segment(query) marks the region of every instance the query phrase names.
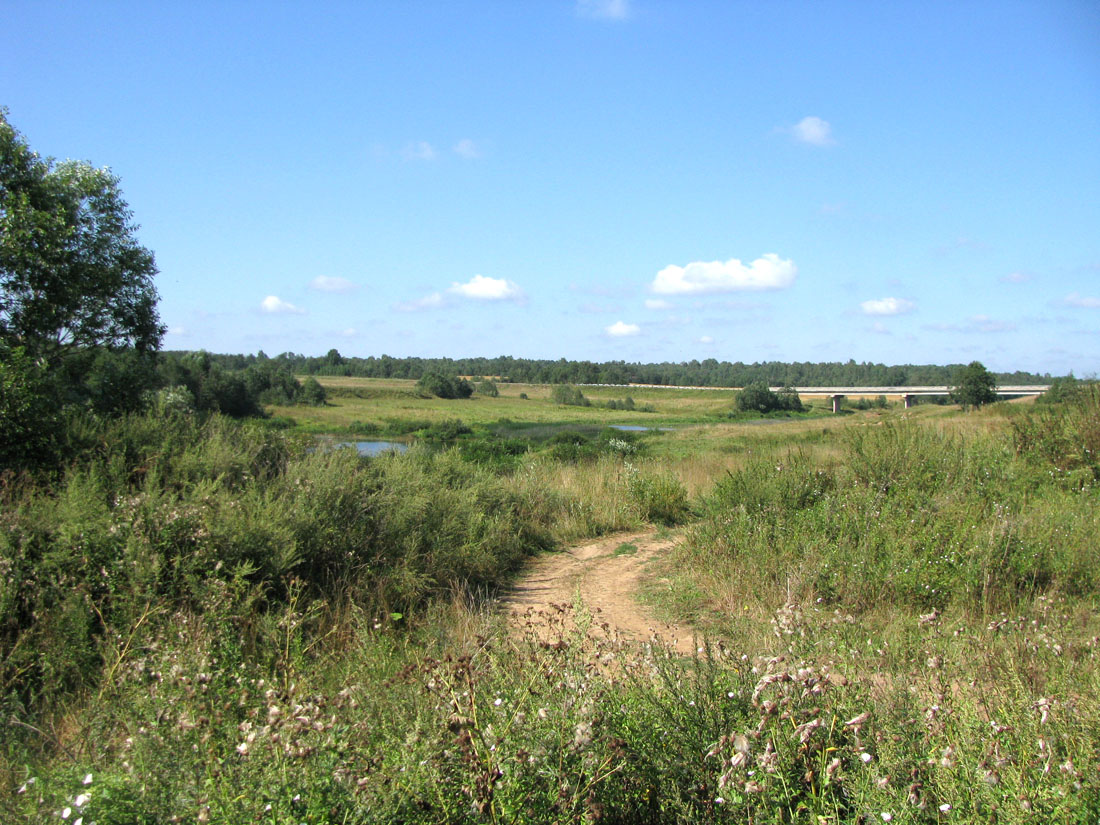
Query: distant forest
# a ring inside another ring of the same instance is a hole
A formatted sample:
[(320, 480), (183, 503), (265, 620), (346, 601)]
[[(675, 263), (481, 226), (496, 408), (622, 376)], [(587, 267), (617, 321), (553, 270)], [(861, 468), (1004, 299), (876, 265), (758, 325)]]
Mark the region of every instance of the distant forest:
[[(326, 355), (313, 357), (287, 352), (271, 358), (261, 351), (255, 355), (210, 355), (212, 359), (227, 369), (241, 369), (269, 361), (300, 375), (419, 379), (427, 373), (491, 377), (502, 382), (594, 384), (647, 384), (716, 387), (743, 387), (761, 381), (771, 386), (892, 386), (951, 385), (956, 372), (962, 365), (888, 365), (865, 362), (768, 362), (747, 364), (710, 359), (677, 363), (646, 363), (537, 360), (503, 356), (492, 358), (397, 358), (386, 355), (363, 358), (343, 356), (333, 348)], [(998, 384), (1049, 384), (1051, 376), (1018, 371), (1010, 373), (994, 373)]]

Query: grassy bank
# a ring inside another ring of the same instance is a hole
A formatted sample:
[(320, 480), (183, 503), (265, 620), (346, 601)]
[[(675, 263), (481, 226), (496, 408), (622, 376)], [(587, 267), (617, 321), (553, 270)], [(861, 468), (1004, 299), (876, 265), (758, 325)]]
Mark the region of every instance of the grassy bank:
[[(313, 439), (215, 417), (87, 422), (78, 457), (59, 476), (4, 478), (0, 536), (4, 726), (0, 735), (0, 808), (7, 822), (101, 822), (190, 822), (1083, 822), (1100, 816), (1100, 695), (1096, 489), (1100, 399), (1091, 394), (1069, 409), (969, 414), (921, 409), (905, 420), (895, 411), (809, 421), (695, 424), (642, 439), (636, 450), (599, 441), (599, 426), (622, 412), (588, 410), (591, 440), (553, 440), (572, 419), (525, 420), (546, 429), (509, 462), (480, 454), (483, 443), (515, 437), (525, 426), (494, 430), (488, 417), (467, 436), (364, 462), (350, 451), (312, 452)], [(517, 638), (486, 599), (534, 552), (574, 538), (689, 517), (689, 538), (650, 579), (649, 598), (659, 609), (694, 620), (702, 638), (695, 653), (610, 640), (581, 607), (544, 616), (558, 636)]]

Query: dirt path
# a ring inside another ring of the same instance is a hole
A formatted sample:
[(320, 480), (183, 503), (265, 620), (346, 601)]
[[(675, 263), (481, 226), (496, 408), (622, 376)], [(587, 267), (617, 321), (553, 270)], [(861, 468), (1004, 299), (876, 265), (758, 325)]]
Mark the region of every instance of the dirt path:
[(640, 532), (616, 535), (536, 558), (522, 578), (504, 598), (504, 608), (511, 612), (518, 626), (538, 619), (539, 612), (551, 613), (555, 604), (573, 605), (578, 598), (592, 615), (596, 626), (606, 622), (613, 633), (639, 641), (648, 640), (655, 632), (665, 641), (687, 651), (693, 642), (691, 627), (664, 624), (655, 620), (647, 609), (637, 601), (637, 592), (647, 561), (674, 546), (679, 537), (657, 538), (654, 529)]

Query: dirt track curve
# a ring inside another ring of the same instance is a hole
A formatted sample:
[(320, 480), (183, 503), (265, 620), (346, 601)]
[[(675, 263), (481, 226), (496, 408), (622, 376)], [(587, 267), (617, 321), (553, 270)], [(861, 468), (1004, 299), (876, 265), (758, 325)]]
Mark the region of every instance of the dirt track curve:
[[(576, 546), (561, 552), (543, 555), (533, 561), (525, 574), (503, 600), (505, 609), (511, 612), (517, 622), (526, 622), (525, 616), (529, 610), (550, 612), (553, 604), (573, 605), (578, 598), (592, 615), (596, 624), (605, 622), (622, 636), (639, 641), (647, 640), (656, 633), (666, 642), (675, 642), (680, 649), (688, 649), (694, 641), (691, 627), (661, 623), (636, 599), (646, 562), (673, 547), (677, 537), (658, 538), (654, 530), (619, 534)], [(633, 551), (623, 545), (631, 545), (637, 549)]]

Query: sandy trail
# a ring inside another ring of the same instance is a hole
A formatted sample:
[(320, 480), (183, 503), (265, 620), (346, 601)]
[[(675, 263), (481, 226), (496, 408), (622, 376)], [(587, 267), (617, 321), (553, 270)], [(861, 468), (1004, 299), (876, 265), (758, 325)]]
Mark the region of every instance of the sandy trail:
[(619, 534), (539, 557), (532, 562), (526, 573), (503, 599), (505, 609), (511, 612), (517, 625), (527, 626), (527, 613), (551, 612), (554, 604), (573, 605), (577, 597), (592, 615), (595, 625), (606, 623), (622, 637), (642, 641), (647, 640), (656, 632), (666, 642), (687, 651), (694, 641), (691, 627), (658, 623), (647, 609), (637, 601), (637, 592), (647, 561), (673, 547), (678, 537), (658, 538), (654, 529), (639, 532)]

